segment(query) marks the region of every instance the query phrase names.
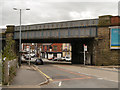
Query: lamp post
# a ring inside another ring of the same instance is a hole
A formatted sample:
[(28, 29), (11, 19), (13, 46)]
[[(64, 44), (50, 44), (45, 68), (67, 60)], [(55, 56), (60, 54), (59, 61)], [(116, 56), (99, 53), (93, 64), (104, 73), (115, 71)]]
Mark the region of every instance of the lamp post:
[(19, 40), (19, 52), (21, 52), (21, 16), (22, 10), (31, 10), (29, 8), (25, 9), (24, 9), (12, 8), (15, 10), (19, 10), (20, 14), (20, 27)]
[(18, 10), (20, 13), (20, 29), (19, 33), (20, 31), (19, 36), (19, 55), (20, 53), (19, 58), (19, 66), (21, 66), (21, 50), (22, 52), (21, 47), (21, 16), (22, 10), (31, 10), (27, 8), (27, 9), (14, 8), (12, 9), (14, 10)]

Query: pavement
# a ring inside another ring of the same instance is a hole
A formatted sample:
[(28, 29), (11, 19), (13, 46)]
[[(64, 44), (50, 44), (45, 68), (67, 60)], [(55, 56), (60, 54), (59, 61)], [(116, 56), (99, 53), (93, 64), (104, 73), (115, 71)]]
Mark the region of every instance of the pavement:
[(8, 86), (8, 88), (40, 88), (40, 84), (44, 84), (42, 83), (46, 82), (46, 78), (31, 65), (32, 66), (27, 65), (23, 65), (18, 69), (17, 74), (13, 80), (11, 84), (11, 85)]

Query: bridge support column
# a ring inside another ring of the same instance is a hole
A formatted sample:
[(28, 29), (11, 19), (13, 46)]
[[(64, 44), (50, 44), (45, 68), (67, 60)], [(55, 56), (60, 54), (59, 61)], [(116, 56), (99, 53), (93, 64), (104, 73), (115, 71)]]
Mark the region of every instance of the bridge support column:
[(10, 26), (7, 26), (7, 29), (5, 33), (6, 33), (6, 41), (4, 42), (10, 42), (10, 41), (11, 39), (12, 41), (11, 42), (13, 42), (12, 44), (15, 44), (13, 45), (12, 46), (11, 48), (15, 55), (16, 53), (17, 55), (17, 52), (16, 43), (17, 45), (16, 41), (13, 40), (13, 39), (14, 37), (14, 27), (16, 26), (12, 25), (8, 25)]
[(5, 41), (7, 46), (10, 44), (8, 43), (12, 43), (11, 47), (10, 45), (9, 48), (10, 46), (10, 51), (12, 51), (11, 54), (12, 52), (14, 56), (19, 56), (18, 48), (19, 44), (18, 46), (18, 41), (15, 41), (14, 38), (14, 27), (16, 26), (12, 25), (8, 25), (10, 26), (7, 26), (7, 29), (5, 33), (6, 35), (6, 41)]
[(81, 43), (77, 42), (71, 44), (72, 46), (72, 64), (83, 64), (84, 57), (83, 50), (83, 45)]

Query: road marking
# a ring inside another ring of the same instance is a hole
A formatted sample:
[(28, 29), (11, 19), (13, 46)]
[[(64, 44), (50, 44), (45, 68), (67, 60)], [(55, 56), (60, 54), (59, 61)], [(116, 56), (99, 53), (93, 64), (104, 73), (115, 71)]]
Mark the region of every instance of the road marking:
[(118, 84), (119, 81), (112, 80), (108, 80), (108, 81), (117, 82)]
[(103, 80), (103, 78), (102, 78), (98, 78), (96, 79)]
[(53, 81), (65, 81), (70, 80), (74, 80), (87, 79), (91, 79), (93, 77), (85, 77), (83, 78), (74, 78), (68, 79), (70, 78), (66, 79), (56, 79)]
[(60, 68), (57, 67), (56, 69), (58, 69), (62, 71), (64, 71), (70, 73), (81, 76), (85, 77), (85, 75), (82, 75), (79, 73), (74, 72), (67, 70)]
[[(99, 77), (100, 80), (100, 77), (96, 75), (93, 75), (84, 73), (78, 72), (79, 73), (90, 76)], [(103, 79), (109, 81), (118, 82), (120, 81), (111, 80), (103, 78)], [(102, 78), (101, 77), (101, 79), (102, 79)]]
[(38, 71), (51, 81), (53, 81), (52, 78), (51, 78), (47, 75), (44, 73), (37, 67)]
[(58, 86), (60, 87), (62, 84), (62, 82), (60, 81)]

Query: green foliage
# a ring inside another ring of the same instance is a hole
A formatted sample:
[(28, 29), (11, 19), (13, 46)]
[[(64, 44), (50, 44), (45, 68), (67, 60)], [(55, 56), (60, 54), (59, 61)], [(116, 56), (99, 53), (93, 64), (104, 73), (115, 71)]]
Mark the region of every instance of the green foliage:
[(12, 66), (11, 68), (10, 66), (10, 72), (9, 70), (10, 75), (9, 79), (10, 81), (13, 80), (13, 77), (16, 76), (16, 67)]
[(16, 58), (16, 55), (13, 50), (14, 50), (14, 45), (15, 41), (11, 39), (13, 38), (12, 37), (8, 37), (10, 38), (7, 38), (6, 43), (6, 45), (2, 53), (2, 58), (6, 57), (6, 60), (12, 60)]

